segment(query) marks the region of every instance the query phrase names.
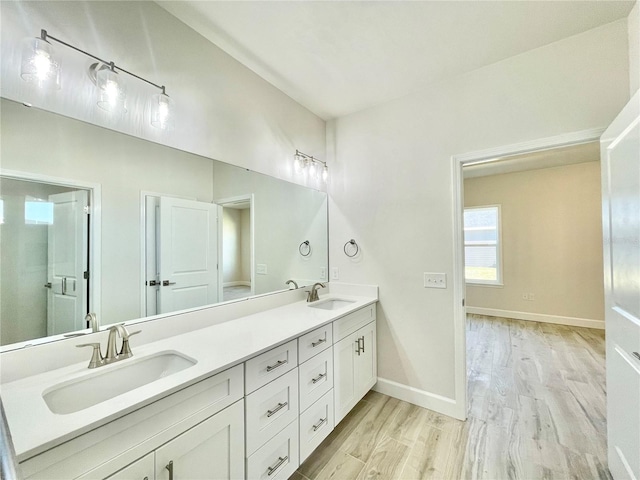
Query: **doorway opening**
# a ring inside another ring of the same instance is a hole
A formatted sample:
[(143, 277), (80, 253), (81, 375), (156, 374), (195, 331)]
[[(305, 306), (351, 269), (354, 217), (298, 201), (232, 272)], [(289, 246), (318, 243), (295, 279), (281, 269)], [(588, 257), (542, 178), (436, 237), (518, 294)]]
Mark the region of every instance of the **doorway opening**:
[(222, 294), (222, 301), (228, 301), (244, 298), (254, 295), (255, 291), (253, 260), (254, 256), (254, 249), (253, 194), (248, 194), (240, 196), (220, 199), (216, 202), (222, 207), (221, 236), (221, 262), (223, 283)]
[[(467, 374), (467, 347), (466, 343), (467, 321), (467, 306), (465, 274), (464, 213), (464, 177), (463, 168), (467, 168), (477, 165), (488, 165), (501, 159), (585, 144), (598, 141), (603, 129), (593, 129), (517, 144), (508, 145), (491, 149), (452, 156), (454, 236), (454, 270), (453, 275), (455, 364), (456, 417), (464, 419), (468, 413)], [(540, 219), (540, 226), (544, 229), (545, 219)]]
[[(585, 445), (581, 438), (606, 439), (604, 383), (604, 304), (599, 130), (594, 130), (454, 157), (455, 250), (454, 293), (456, 300), (456, 387), (463, 417), (519, 432), (522, 437), (534, 440), (549, 435), (544, 441), (560, 452), (565, 445), (584, 455), (602, 455), (607, 449), (602, 441)], [(549, 426), (549, 432), (530, 432), (526, 412), (534, 413), (541, 426)], [(551, 431), (563, 423), (571, 426), (561, 431)], [(586, 401), (588, 413), (580, 406)]]
[(0, 258), (2, 280), (0, 284), (1, 314), (1, 345), (24, 342), (40, 338), (63, 334), (88, 328), (85, 316), (90, 311), (97, 311), (99, 306), (91, 273), (96, 253), (93, 237), (98, 223), (90, 211), (97, 195), (91, 186), (56, 179), (36, 178), (27, 174), (4, 171), (0, 177)]

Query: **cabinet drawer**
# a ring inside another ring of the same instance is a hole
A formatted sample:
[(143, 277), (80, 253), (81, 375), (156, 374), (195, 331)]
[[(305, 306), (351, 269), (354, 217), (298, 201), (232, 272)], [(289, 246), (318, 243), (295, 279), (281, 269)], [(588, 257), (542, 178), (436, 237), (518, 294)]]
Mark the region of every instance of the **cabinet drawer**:
[(245, 364), (245, 377), (246, 395), (252, 392), (289, 371), (297, 366), (297, 339), (268, 351), (249, 360)]
[(326, 393), (333, 388), (333, 349), (330, 348), (312, 358), (306, 362), (300, 365), (299, 370), (300, 412), (304, 411)]
[(298, 416), (298, 369), (296, 368), (246, 397), (246, 435), (247, 457), (254, 452), (286, 426)]
[(332, 334), (332, 324), (328, 324), (298, 338), (298, 359), (300, 364), (306, 361), (317, 354), (327, 349), (333, 343)]
[(376, 305), (374, 304), (358, 310), (339, 319), (333, 322), (333, 330), (334, 342), (337, 342), (349, 335), (368, 323), (376, 319)]
[(258, 450), (247, 459), (247, 478), (253, 480), (265, 480), (288, 479), (295, 471), (299, 465), (299, 450), (298, 421), (296, 419), (264, 446)]
[(300, 463), (302, 463), (320, 444), (329, 434), (334, 429), (334, 407), (333, 390), (330, 390), (300, 416)]

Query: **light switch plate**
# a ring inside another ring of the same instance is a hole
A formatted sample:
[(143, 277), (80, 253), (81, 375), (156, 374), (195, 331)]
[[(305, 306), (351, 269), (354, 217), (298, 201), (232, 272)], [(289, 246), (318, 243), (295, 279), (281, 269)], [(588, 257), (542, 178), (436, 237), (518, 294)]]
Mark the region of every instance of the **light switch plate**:
[(267, 265), (265, 264), (257, 264), (256, 268), (256, 272), (257, 274), (266, 275), (267, 273)]
[(339, 280), (339, 270), (337, 267), (333, 267), (332, 269), (331, 267), (331, 280)]
[(445, 289), (447, 288), (446, 279), (446, 273), (432, 273), (424, 272), (424, 288), (440, 288)]

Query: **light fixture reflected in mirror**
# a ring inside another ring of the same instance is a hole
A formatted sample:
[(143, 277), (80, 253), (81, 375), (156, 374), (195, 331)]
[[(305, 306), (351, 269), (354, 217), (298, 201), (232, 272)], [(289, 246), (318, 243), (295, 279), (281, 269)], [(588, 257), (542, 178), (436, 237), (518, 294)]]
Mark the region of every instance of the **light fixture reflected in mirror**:
[(60, 63), (54, 56), (54, 50), (49, 40), (52, 40), (99, 61), (89, 67), (89, 76), (96, 85), (98, 94), (97, 105), (104, 110), (118, 114), (126, 113), (126, 87), (120, 73), (125, 73), (161, 90), (161, 94), (152, 95), (151, 114), (150, 122), (155, 128), (168, 129), (173, 128), (173, 102), (166, 93), (165, 86), (156, 84), (103, 59), (49, 35), (46, 30), (42, 29), (40, 37), (26, 40), (23, 47), (21, 69), (21, 77), (26, 81), (38, 84), (41, 88), (60, 88)]
[(60, 64), (54, 54), (54, 50), (51, 44), (44, 38), (28, 38), (23, 43), (21, 70), (21, 77), (27, 82), (36, 84), (41, 88), (48, 90), (56, 90), (61, 88), (60, 83)]
[(325, 182), (328, 180), (328, 167), (326, 163), (311, 156), (296, 150), (294, 157), (294, 171), (298, 174), (308, 175), (310, 178), (321, 179)]

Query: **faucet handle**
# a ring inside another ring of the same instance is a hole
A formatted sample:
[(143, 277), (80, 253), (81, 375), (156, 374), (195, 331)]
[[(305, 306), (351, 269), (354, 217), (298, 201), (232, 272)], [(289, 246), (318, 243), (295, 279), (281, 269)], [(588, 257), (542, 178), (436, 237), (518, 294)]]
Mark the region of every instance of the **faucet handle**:
[(126, 334), (121, 338), (123, 339), (121, 349), (118, 355), (119, 357), (126, 358), (133, 356), (133, 354), (130, 348), (129, 342), (129, 338), (134, 335), (141, 333), (141, 330), (136, 331), (130, 333), (125, 329)]
[(104, 359), (102, 356), (100, 343), (96, 342), (97, 343), (92, 343), (82, 344), (76, 345), (77, 348), (86, 347), (92, 347), (93, 349), (92, 356), (88, 368), (90, 369), (95, 368), (100, 366), (104, 363)]

